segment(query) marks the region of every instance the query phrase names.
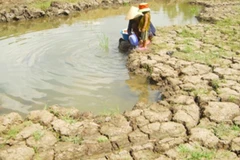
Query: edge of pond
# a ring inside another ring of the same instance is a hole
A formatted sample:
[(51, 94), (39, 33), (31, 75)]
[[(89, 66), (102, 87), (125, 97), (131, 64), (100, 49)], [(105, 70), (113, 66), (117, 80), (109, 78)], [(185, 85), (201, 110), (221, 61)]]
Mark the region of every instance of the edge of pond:
[[(197, 86), (199, 82), (205, 87), (209, 87), (203, 80), (210, 81), (216, 79), (215, 73), (218, 76), (224, 75), (229, 71), (231, 75), (238, 72), (226, 69), (222, 69), (218, 65), (213, 68), (206, 65), (182, 60), (167, 55), (165, 50), (157, 51), (160, 49), (155, 47), (154, 54), (148, 52), (138, 52), (130, 53), (128, 63), (129, 70), (137, 74), (142, 74), (149, 75), (151, 72), (151, 77), (158, 85), (163, 87), (165, 96), (164, 100), (148, 105), (141, 103), (136, 104), (131, 111), (128, 111), (123, 114), (113, 113), (106, 115), (93, 115), (87, 112), (83, 113), (74, 108), (65, 108), (57, 106), (51, 106), (43, 110), (39, 110), (30, 112), (25, 120), (18, 113), (12, 113), (0, 117), (1, 124), (0, 125), (1, 136), (0, 141), (0, 157), (7, 159), (17, 157), (24, 150), (23, 159), (35, 159), (39, 158), (46, 159), (97, 159), (101, 160), (116, 159), (172, 159), (184, 156), (192, 157), (194, 153), (198, 153), (200, 158), (212, 157), (219, 157), (235, 159), (239, 159), (240, 143), (240, 139), (235, 132), (240, 133), (240, 106), (234, 102), (219, 102), (215, 93), (210, 91), (208, 94), (191, 95), (191, 88)], [(221, 135), (223, 130), (235, 131), (230, 133), (227, 138)], [(172, 70), (173, 66), (180, 67), (181, 75), (176, 70)], [(240, 64), (239, 59), (233, 59), (234, 64)], [(178, 79), (179, 76), (185, 77), (183, 82)], [(156, 60), (160, 62), (159, 66), (155, 66)], [(212, 90), (218, 86), (211, 84)], [(195, 30), (194, 26), (186, 26)], [(204, 75), (199, 80), (198, 75)], [(184, 90), (178, 87), (183, 85)], [(159, 43), (155, 41), (155, 46)], [(231, 83), (228, 79), (226, 83)], [(216, 113), (216, 108), (220, 111)], [(176, 33), (180, 30), (175, 29)], [(235, 85), (240, 83), (236, 81)]]

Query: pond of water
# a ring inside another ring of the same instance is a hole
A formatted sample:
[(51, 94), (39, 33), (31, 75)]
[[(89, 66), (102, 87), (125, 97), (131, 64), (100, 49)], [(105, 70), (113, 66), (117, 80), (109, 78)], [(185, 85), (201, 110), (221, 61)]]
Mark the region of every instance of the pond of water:
[[(141, 101), (149, 102), (157, 100), (160, 97), (158, 91), (153, 91), (145, 79), (134, 75), (130, 75), (126, 67), (126, 63), (127, 55), (119, 52), (117, 47), (121, 29), (126, 28), (128, 23), (124, 18), (130, 7), (131, 6), (122, 6), (122, 7), (111, 9), (98, 9), (81, 13), (67, 17), (58, 17), (54, 19), (42, 19), (30, 21), (4, 24), (0, 24), (0, 115), (14, 111), (25, 114), (32, 110), (40, 109), (55, 104), (68, 107), (75, 107), (82, 111), (91, 111), (94, 113), (99, 113), (110, 110), (117, 110), (121, 112), (125, 110), (130, 110), (136, 102)], [(167, 2), (154, 1), (150, 2), (152, 21), (155, 26), (161, 26), (191, 24), (197, 23), (195, 15), (198, 8), (184, 4), (179, 4)], [(103, 42), (107, 42), (102, 46), (99, 44)]]

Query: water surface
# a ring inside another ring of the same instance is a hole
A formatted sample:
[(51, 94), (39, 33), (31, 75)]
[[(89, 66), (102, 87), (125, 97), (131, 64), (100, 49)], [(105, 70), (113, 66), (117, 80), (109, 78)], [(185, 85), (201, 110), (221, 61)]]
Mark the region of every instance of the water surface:
[[(32, 110), (39, 109), (55, 104), (68, 107), (76, 107), (82, 111), (91, 111), (95, 113), (100, 113), (107, 110), (117, 109), (121, 112), (125, 110), (130, 110), (136, 102), (140, 101), (149, 102), (158, 100), (160, 96), (160, 92), (151, 90), (150, 86), (145, 78), (129, 75), (126, 65), (127, 55), (119, 52), (117, 47), (121, 29), (126, 28), (128, 23), (124, 18), (130, 6), (123, 6), (118, 8), (103, 10), (105, 9), (97, 9), (92, 11), (84, 12), (67, 17), (58, 17), (54, 19), (40, 19), (32, 21), (4, 24), (0, 24), (0, 110), (0, 114), (7, 113), (14, 111), (25, 114)], [(194, 17), (196, 13), (196, 8), (185, 4), (178, 4), (166, 2), (162, 3), (156, 1), (150, 2), (151, 9), (152, 21), (155, 26), (181, 25), (188, 24), (196, 24), (197, 20)], [(103, 46), (98, 45), (103, 42)]]

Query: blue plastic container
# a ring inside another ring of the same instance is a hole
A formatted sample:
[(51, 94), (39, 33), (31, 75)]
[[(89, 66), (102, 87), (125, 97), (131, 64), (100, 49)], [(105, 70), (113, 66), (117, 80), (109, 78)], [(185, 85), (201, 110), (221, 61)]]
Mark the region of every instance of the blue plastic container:
[(137, 36), (134, 34), (133, 34), (129, 36), (129, 40), (131, 44), (131, 45), (136, 46), (138, 46), (139, 42)]
[(129, 38), (129, 37), (128, 33), (126, 29), (124, 29), (120, 32), (122, 35), (123, 39), (127, 41)]

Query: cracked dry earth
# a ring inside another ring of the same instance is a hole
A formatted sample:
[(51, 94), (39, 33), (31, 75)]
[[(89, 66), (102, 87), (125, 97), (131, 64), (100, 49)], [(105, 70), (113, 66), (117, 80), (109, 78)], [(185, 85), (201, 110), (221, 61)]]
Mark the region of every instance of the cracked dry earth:
[[(228, 15), (235, 17), (230, 26), (223, 27), (222, 23), (214, 24), (204, 24), (158, 28), (156, 36), (150, 49), (144, 52), (134, 51), (129, 54), (127, 65), (131, 72), (145, 75), (158, 86), (162, 94), (163, 99), (150, 105), (139, 103), (134, 106), (132, 110), (122, 114), (96, 115), (89, 113), (82, 113), (78, 110), (73, 108), (64, 108), (57, 106), (51, 106), (45, 110), (31, 111), (24, 120), (18, 113), (12, 113), (0, 117), (0, 160), (36, 160), (40, 159), (47, 160), (73, 160), (77, 159), (90, 160), (167, 160), (175, 159), (180, 160), (190, 159), (197, 160), (201, 159), (224, 160), (229, 159), (240, 160), (240, 52), (239, 7), (236, 3), (217, 7), (222, 7), (234, 13), (221, 17), (221, 9), (216, 10), (214, 5), (206, 9), (199, 15), (203, 18), (212, 15), (216, 21), (228, 21)], [(213, 1), (200, 1), (208, 6)], [(173, 51), (173, 55), (167, 55), (167, 51)]]

